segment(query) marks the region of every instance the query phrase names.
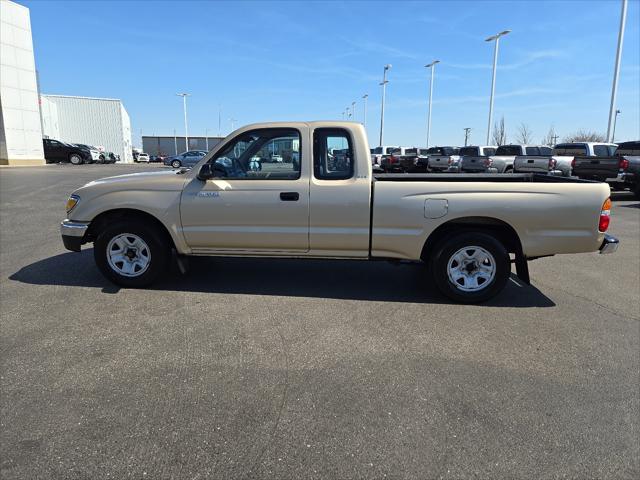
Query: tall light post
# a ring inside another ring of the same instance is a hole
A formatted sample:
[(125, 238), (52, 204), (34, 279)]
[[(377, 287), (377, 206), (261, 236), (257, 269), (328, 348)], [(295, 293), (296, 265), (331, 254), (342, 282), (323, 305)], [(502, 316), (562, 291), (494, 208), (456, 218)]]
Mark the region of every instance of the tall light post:
[(613, 81), (608, 125), (607, 134), (607, 141), (612, 141), (612, 136), (610, 136), (612, 128), (612, 123), (615, 124), (615, 116), (618, 114), (614, 112), (616, 108), (615, 103), (616, 105), (617, 90), (620, 65), (626, 20), (627, 6), (627, 0), (622, 0), (622, 5), (621, 16), (618, 39)]
[(188, 142), (188, 132), (187, 111), (187, 107), (186, 98), (191, 95), (187, 93), (178, 93), (175, 95), (183, 97), (184, 124), (185, 122), (185, 139), (186, 151), (190, 150), (189, 149)]
[(351, 105), (352, 105), (352, 108), (353, 120), (356, 121), (356, 109), (355, 107), (356, 103), (354, 100)]
[(208, 152), (209, 150), (208, 129), (205, 129), (205, 135), (206, 151)]
[(352, 114), (349, 107), (346, 107), (347, 120), (351, 120), (351, 118)]
[(435, 65), (441, 61), (435, 60), (429, 64), (425, 65), (426, 68), (430, 68), (431, 70), (430, 82), (429, 93), (428, 118), (427, 127), (427, 140), (426, 147), (428, 148), (430, 145), (430, 132), (431, 128), (432, 106), (432, 101), (433, 87), (434, 79)]
[(489, 143), (491, 128), (493, 113), (493, 103), (494, 99), (495, 85), (497, 62), (499, 46), (499, 38), (511, 32), (511, 30), (506, 30), (494, 35), (489, 37), (484, 41), (490, 42), (495, 40), (493, 68), (490, 101), (487, 134), (486, 144), (488, 145)]
[(611, 143), (614, 143), (615, 139), (615, 133), (617, 121), (617, 116), (622, 112), (620, 111), (622, 110), (616, 109), (614, 118), (612, 134), (611, 141)]
[(233, 132), (235, 129), (235, 122), (237, 121), (234, 117), (229, 118), (229, 119), (231, 126), (231, 131)]
[(380, 84), (382, 87), (381, 118), (380, 129), (379, 146), (382, 146), (383, 142), (384, 120), (384, 114), (386, 91), (386, 85), (388, 82), (387, 78), (386, 80), (387, 72), (392, 66), (391, 64), (386, 64), (384, 67), (383, 76), (383, 80)]
[(366, 94), (362, 96), (362, 97), (364, 104), (364, 111), (363, 116), (364, 114), (363, 123), (364, 127), (366, 128), (367, 118), (367, 104), (368, 94)]
[(345, 118), (345, 111), (343, 111), (342, 114), (342, 119), (344, 122)]

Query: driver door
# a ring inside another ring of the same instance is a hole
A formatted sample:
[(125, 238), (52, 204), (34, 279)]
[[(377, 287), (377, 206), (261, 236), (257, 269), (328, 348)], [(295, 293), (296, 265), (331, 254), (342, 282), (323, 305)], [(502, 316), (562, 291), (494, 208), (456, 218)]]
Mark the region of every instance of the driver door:
[[(268, 128), (241, 133), (225, 145), (209, 160), (216, 172), (216, 178), (203, 181), (195, 177), (189, 182), (183, 191), (181, 201), (181, 219), (185, 240), (195, 253), (215, 253), (234, 252), (271, 254), (284, 253), (303, 253), (309, 250), (309, 182), (308, 163), (301, 159), (309, 158), (310, 153), (302, 132), (291, 128)], [(263, 164), (261, 170), (251, 169), (251, 158), (256, 157), (267, 157), (268, 152), (275, 152), (283, 157), (283, 163)]]

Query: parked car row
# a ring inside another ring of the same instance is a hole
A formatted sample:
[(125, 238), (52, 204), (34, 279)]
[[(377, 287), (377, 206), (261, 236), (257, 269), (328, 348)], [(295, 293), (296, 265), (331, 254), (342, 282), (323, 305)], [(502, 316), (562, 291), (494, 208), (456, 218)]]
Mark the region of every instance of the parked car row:
[(70, 163), (74, 165), (98, 163), (106, 164), (113, 163), (119, 160), (119, 156), (111, 152), (101, 150), (94, 146), (83, 144), (73, 144), (53, 139), (43, 139), (43, 146), (45, 159), (46, 163)]
[(640, 141), (619, 144), (591, 142), (578, 142), (557, 144), (554, 148), (546, 145), (524, 145), (516, 144), (497, 146), (470, 146), (460, 147), (446, 146), (425, 148), (383, 146), (371, 150), (371, 160), (375, 171), (387, 173), (537, 173), (567, 177), (573, 176), (584, 179), (606, 181), (617, 189), (630, 189), (639, 195)]

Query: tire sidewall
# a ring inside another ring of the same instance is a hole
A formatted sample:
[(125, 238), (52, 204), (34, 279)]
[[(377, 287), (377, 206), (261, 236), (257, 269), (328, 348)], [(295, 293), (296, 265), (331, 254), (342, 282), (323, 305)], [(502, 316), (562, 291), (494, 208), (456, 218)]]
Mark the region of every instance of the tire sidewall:
[[(83, 163), (83, 160), (81, 156), (77, 154), (71, 154), (69, 158), (69, 162), (74, 165), (79, 165)], [(74, 163), (73, 159), (77, 157), (78, 161)]]
[[(450, 236), (441, 241), (436, 248), (431, 264), (431, 268), (434, 281), (439, 290), (448, 297), (458, 302), (465, 303), (478, 303), (483, 302), (497, 295), (504, 287), (509, 277), (511, 269), (509, 255), (503, 244), (490, 234), (477, 232), (461, 232)], [(467, 246), (478, 246), (487, 250), (495, 258), (496, 270), (493, 280), (483, 289), (475, 292), (465, 292), (457, 288), (450, 280), (448, 276), (448, 264), (452, 254)]]
[(181, 166), (181, 162), (179, 160), (175, 160), (171, 162), (171, 166), (174, 168), (180, 168)]
[[(160, 275), (166, 271), (170, 256), (170, 249), (164, 237), (155, 227), (141, 222), (129, 221), (119, 221), (110, 225), (101, 232), (94, 243), (94, 258), (97, 265), (105, 277), (115, 284), (126, 287), (137, 288), (146, 286), (154, 282)], [(151, 260), (147, 269), (142, 275), (135, 277), (126, 277), (113, 270), (107, 259), (107, 247), (112, 238), (123, 233), (129, 233), (137, 235), (144, 240), (150, 250)]]

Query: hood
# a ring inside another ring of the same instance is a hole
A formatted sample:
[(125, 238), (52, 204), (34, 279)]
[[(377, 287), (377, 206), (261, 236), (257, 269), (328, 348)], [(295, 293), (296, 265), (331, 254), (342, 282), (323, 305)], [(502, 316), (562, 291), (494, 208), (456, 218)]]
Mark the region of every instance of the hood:
[(162, 170), (162, 171), (134, 173), (103, 178), (90, 182), (74, 192), (81, 196), (87, 193), (120, 190), (143, 190), (166, 191), (177, 191), (182, 189), (186, 178), (185, 174), (178, 170)]

